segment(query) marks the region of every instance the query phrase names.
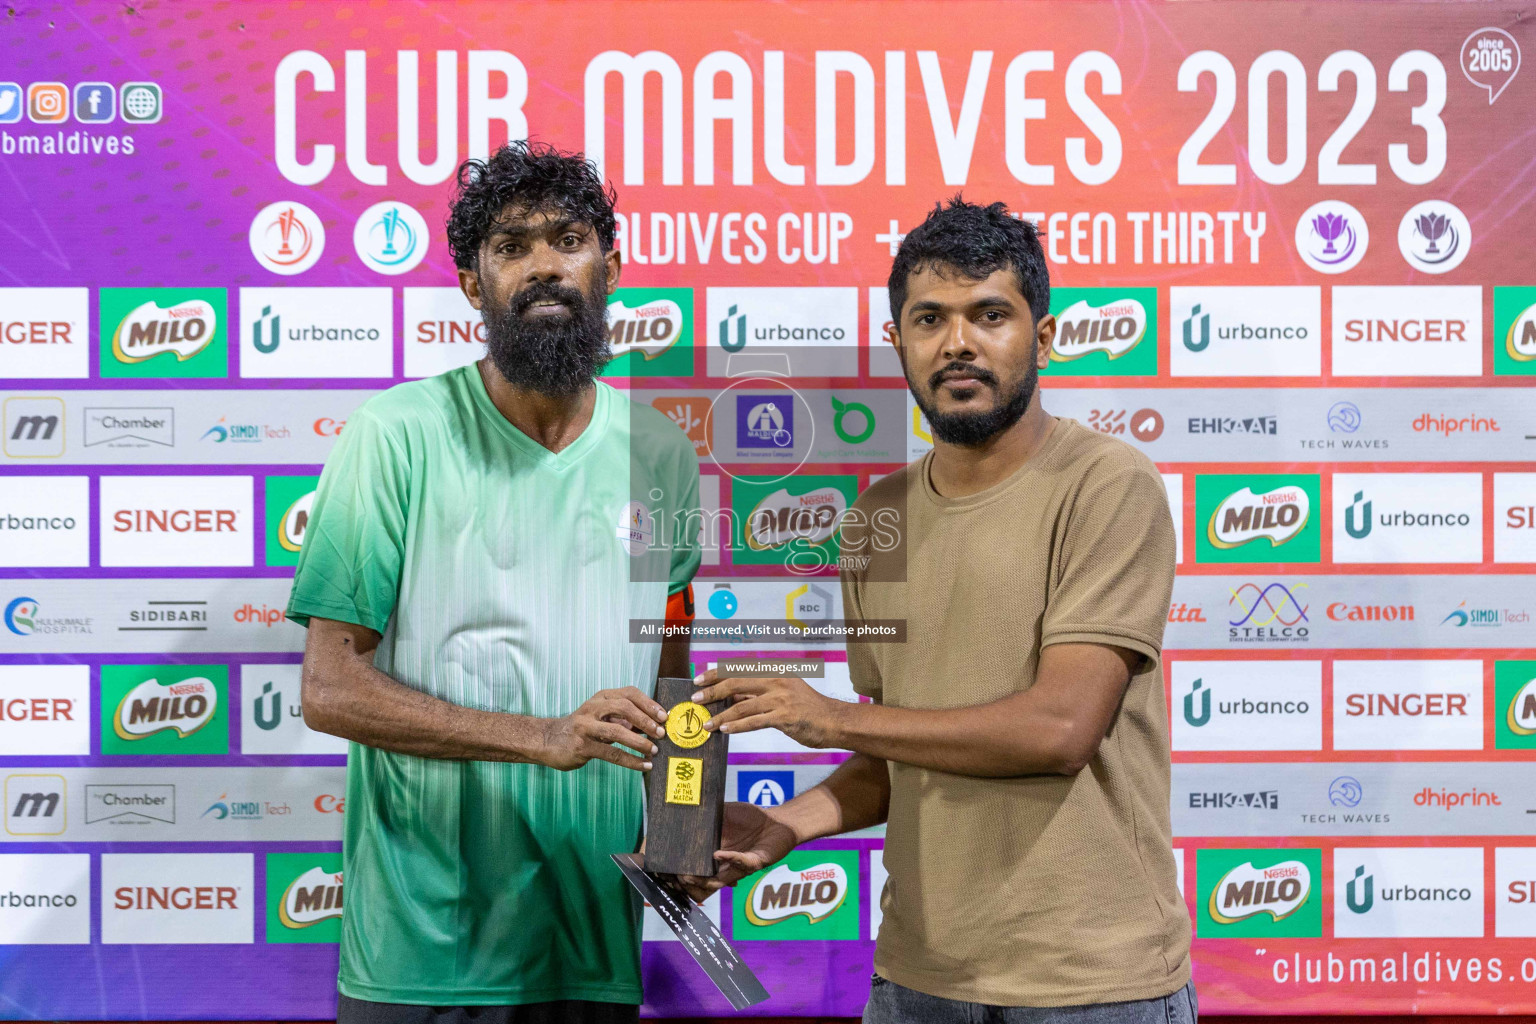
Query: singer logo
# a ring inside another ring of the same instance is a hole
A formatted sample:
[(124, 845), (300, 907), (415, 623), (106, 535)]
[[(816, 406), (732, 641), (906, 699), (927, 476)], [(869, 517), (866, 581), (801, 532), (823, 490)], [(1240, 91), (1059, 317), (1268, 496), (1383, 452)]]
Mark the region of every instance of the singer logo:
[(271, 272), (286, 276), (296, 275), (310, 269), (319, 259), (325, 244), (324, 227), (318, 216), (305, 205), (294, 202), (278, 202), (264, 207), (254, 218), (248, 233), (248, 242), (253, 255), (260, 265)]

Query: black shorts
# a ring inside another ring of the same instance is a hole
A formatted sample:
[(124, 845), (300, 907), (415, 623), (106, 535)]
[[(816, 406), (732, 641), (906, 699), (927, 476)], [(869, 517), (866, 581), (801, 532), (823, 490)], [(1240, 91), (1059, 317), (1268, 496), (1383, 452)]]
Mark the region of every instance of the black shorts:
[(515, 1005), (451, 1006), (445, 1007), (365, 1001), (338, 993), (337, 1024), (638, 1024), (640, 1007), (632, 1004), (571, 1000)]

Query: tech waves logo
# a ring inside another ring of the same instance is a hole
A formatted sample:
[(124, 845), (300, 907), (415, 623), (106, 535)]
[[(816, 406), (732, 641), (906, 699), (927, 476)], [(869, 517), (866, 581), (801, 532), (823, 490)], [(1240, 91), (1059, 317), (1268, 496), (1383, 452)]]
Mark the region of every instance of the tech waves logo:
[(780, 864), (763, 875), (749, 891), (746, 902), (747, 917), (754, 925), (767, 926), (803, 915), (811, 925), (826, 920), (842, 906), (848, 894), (850, 883), (848, 873), (841, 863), (827, 862), (799, 870)]
[(1297, 592), (1307, 589), (1307, 584), (1297, 584), (1294, 590), (1279, 582), (1270, 582), (1261, 587), (1255, 583), (1247, 582), (1230, 592), (1229, 611), (1233, 614), (1229, 621), (1229, 642), (1307, 642), (1310, 638), (1308, 606), (1301, 604)]
[(1121, 289), (1062, 289), (1052, 291), (1052, 307), (1057, 320), (1057, 331), (1050, 355), (1051, 365), (1047, 372), (1069, 375), (1155, 375), (1157, 371), (1155, 329), (1157, 310), (1156, 290), (1149, 288)]
[(1274, 923), (1284, 921), (1300, 911), (1312, 893), (1313, 879), (1308, 865), (1299, 860), (1287, 860), (1264, 867), (1256, 867), (1250, 860), (1232, 868), (1218, 880), (1210, 895), (1207, 906), (1208, 912), (1214, 921), (1228, 925), (1265, 915)]
[(118, 325), (112, 336), (112, 353), (119, 362), (127, 364), (139, 363), (164, 353), (174, 354), (177, 361), (186, 361), (205, 349), (215, 338), (219, 320), (217, 312), (211, 303), (203, 300), (192, 300), (164, 307), (153, 301), (146, 302), (133, 309)]
[(174, 730), (178, 738), (186, 738), (206, 726), (216, 713), (218, 702), (218, 691), (211, 680), (199, 676), (163, 685), (154, 679), (145, 680), (128, 691), (119, 702), (112, 718), (113, 731), (119, 739), (127, 741), (140, 740), (167, 730)]
[(1196, 475), (1196, 504), (1198, 517), (1206, 523), (1206, 529), (1197, 534), (1197, 562), (1319, 562), (1321, 555), (1320, 529), (1312, 512), (1319, 504), (1320, 476), (1264, 474), (1218, 476)]

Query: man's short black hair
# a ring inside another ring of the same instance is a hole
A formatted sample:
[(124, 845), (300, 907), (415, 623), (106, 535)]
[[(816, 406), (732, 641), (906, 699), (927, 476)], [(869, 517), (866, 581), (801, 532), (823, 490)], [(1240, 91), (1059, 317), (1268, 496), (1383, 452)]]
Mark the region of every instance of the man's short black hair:
[(972, 279), (983, 279), (1000, 269), (1011, 268), (1017, 276), (1020, 293), (1027, 299), (1036, 324), (1050, 312), (1050, 285), (1046, 259), (1034, 225), (1009, 215), (1002, 201), (985, 206), (969, 203), (957, 194), (947, 205), (937, 203), (924, 222), (905, 236), (895, 257), (888, 282), (888, 293), (892, 318), (899, 331), (901, 312), (907, 297), (909, 276), (927, 269), (955, 270)]
[(527, 211), (558, 211), (595, 229), (604, 255), (612, 249), (615, 236), (615, 190), (604, 183), (595, 165), (578, 153), (565, 153), (548, 144), (519, 140), (502, 146), (486, 160), (470, 159), (461, 164), (457, 172), (457, 187), (446, 226), (449, 248), (459, 269), (475, 269), (481, 245), (508, 206)]

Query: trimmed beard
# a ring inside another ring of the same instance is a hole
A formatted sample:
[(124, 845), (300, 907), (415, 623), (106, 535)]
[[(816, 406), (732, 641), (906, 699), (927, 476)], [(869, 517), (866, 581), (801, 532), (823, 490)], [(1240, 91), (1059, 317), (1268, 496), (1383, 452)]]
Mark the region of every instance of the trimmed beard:
[[(964, 447), (978, 447), (1018, 422), (1027, 410), (1038, 385), (1038, 370), (1035, 357), (1038, 343), (1032, 347), (1027, 373), (1010, 394), (1004, 396), (999, 393), (999, 400), (993, 408), (984, 412), (940, 413), (932, 399), (925, 397), (910, 376), (907, 377), (910, 392), (927, 420), (935, 438), (946, 443)], [(973, 374), (982, 384), (998, 392), (999, 384), (997, 376), (991, 371), (956, 361), (946, 365), (929, 379), (930, 394), (936, 392), (943, 374), (953, 369), (962, 368)]]
[[(573, 397), (590, 385), (612, 356), (607, 332), (606, 273), (605, 266), (593, 297), (569, 287), (546, 282), (534, 284), (517, 294), (506, 308), (488, 304), (481, 310), (486, 329), (488, 355), (502, 376), (515, 387), (553, 397)], [(523, 315), (535, 303), (552, 299), (566, 304), (570, 313), (529, 320)]]

